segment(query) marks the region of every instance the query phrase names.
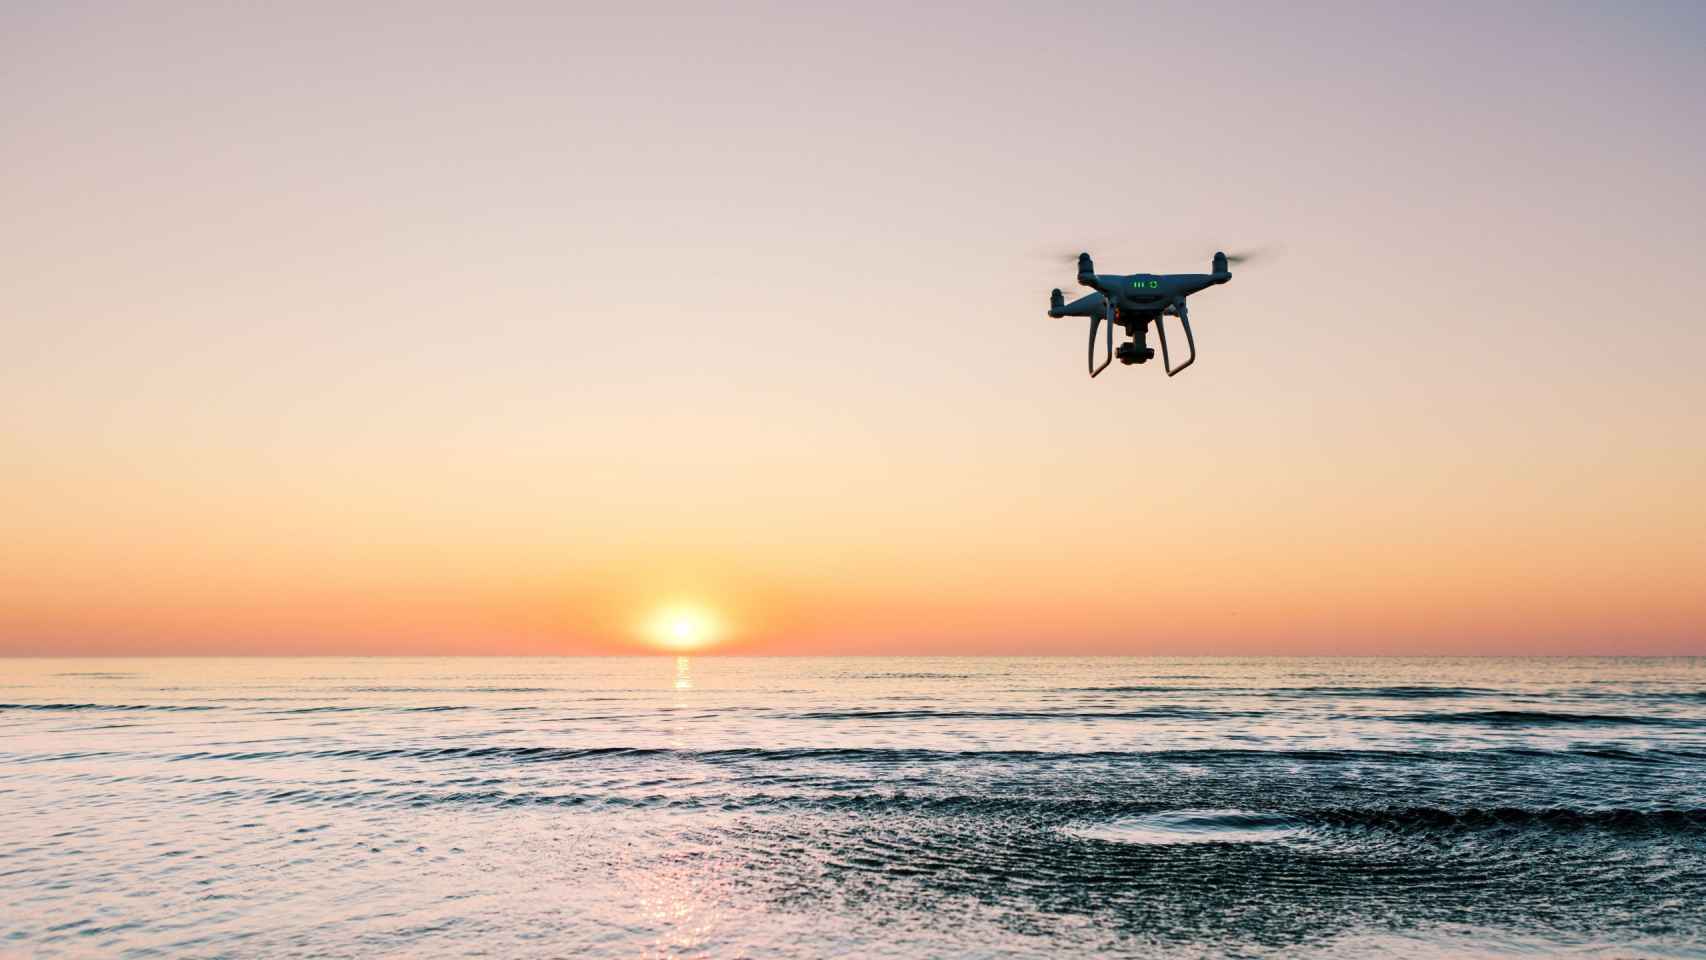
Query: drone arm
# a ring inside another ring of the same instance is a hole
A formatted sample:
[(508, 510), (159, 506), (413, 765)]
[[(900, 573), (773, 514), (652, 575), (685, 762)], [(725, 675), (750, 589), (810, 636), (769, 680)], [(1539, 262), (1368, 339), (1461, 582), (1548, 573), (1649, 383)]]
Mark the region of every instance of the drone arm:
[(1088, 253), (1080, 253), (1078, 261), (1077, 281), (1080, 285), (1105, 294), (1107, 293), (1099, 277), (1095, 272), (1093, 261)]
[(1169, 377), (1176, 375), (1192, 364), (1195, 358), (1194, 338), (1188, 317), (1188, 310), (1184, 301), (1180, 300), (1177, 304), (1174, 311), (1179, 318), (1184, 331), (1190, 352), (1190, 356), (1176, 367), (1171, 365), (1164, 319), (1157, 317), (1155, 324), (1161, 343), (1164, 366)]

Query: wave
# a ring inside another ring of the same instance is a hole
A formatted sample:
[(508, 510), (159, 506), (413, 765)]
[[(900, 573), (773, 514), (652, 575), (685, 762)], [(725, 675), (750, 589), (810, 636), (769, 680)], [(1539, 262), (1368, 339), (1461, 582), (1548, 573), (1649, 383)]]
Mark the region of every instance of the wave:
[(1185, 809), (1146, 814), (1137, 817), (1073, 825), (1064, 832), (1082, 839), (1154, 846), (1211, 843), (1252, 843), (1280, 841), (1301, 835), (1305, 828), (1301, 820), (1287, 815), (1236, 810), (1209, 810)]
[(1168, 684), (1132, 684), (1122, 685), (1063, 688), (1065, 692), (1100, 693), (1194, 693), (1206, 695), (1237, 694), (1288, 698), (1349, 697), (1383, 699), (1433, 699), (1495, 696), (1505, 692), (1489, 688), (1411, 685), (1387, 686), (1343, 686), (1323, 685), (1284, 687), (1246, 686), (1199, 686)]
[(1080, 693), (1201, 693), (1206, 694), (1249, 691), (1254, 688), (1232, 687), (1221, 687), (1157, 684), (1132, 684), (1128, 685), (1095, 686), (1058, 688), (1059, 692)]
[(415, 693), (438, 694), (469, 693), (541, 693), (566, 692), (566, 688), (544, 687), (512, 687), (490, 686), (458, 687), (417, 687), (395, 686), (359, 686), (342, 688), (350, 692), (375, 693)]
[(1273, 693), (1309, 696), (1348, 696), (1384, 699), (1412, 699), (1467, 698), (1495, 696), (1505, 692), (1491, 688), (1417, 685), (1375, 686), (1343, 686), (1318, 685), (1290, 688), (1272, 688)]
[(367, 705), (326, 705), (262, 710), (261, 713), (279, 715), (297, 715), (335, 713), (385, 712), (418, 713), (429, 713), (477, 709), (469, 705), (437, 705), (415, 706), (371, 704)]
[(1435, 712), (1390, 716), (1382, 719), (1403, 722), (1446, 724), (1474, 724), (1507, 727), (1581, 726), (1641, 726), (1696, 727), (1706, 725), (1706, 720), (1645, 715), (1582, 713), (1501, 709), (1459, 712)]
[(646, 757), (687, 753), (667, 748), (595, 747), (588, 748), (461, 746), (434, 748), (354, 748), (311, 750), (260, 750), (217, 752), (195, 751), (166, 757), (171, 762), (214, 760), (268, 760), (301, 759), (378, 760), (403, 759), (426, 760), (497, 759), (515, 762), (559, 762), (590, 758), (627, 756)]
[(917, 679), (940, 680), (958, 680), (970, 678), (971, 674), (939, 672), (874, 672), (854, 674), (860, 679)]
[(0, 711), (13, 710), (44, 711), (159, 711), (182, 712), (215, 710), (223, 709), (216, 705), (135, 704), (69, 703), (0, 703)]
[(1016, 710), (984, 711), (971, 710), (899, 709), (883, 710), (861, 709), (804, 712), (787, 715), (792, 719), (823, 720), (862, 720), (866, 719), (921, 720), (945, 719), (968, 720), (1185, 719), (1218, 719), (1262, 717), (1267, 714), (1262, 711), (1227, 711), (1182, 707), (1155, 707), (1145, 709), (1121, 711), (1105, 711), (1069, 709), (1054, 711)]
[[(1244, 842), (1289, 839), (1334, 843), (1366, 834), (1436, 837), (1497, 831), (1569, 833), (1657, 834), (1695, 838), (1706, 836), (1706, 808), (1689, 806), (1649, 808), (1502, 807), (1294, 807), (1263, 810), (1200, 810), (1122, 799), (1029, 795), (930, 794), (862, 789), (832, 789), (807, 792), (669, 790), (658, 779), (595, 792), (508, 787), (498, 780), (473, 783), (361, 785), (349, 784), (224, 786), (195, 796), (191, 802), (210, 803), (252, 801), (330, 805), (434, 807), (441, 806), (537, 806), (642, 809), (713, 809), (726, 812), (823, 811), (855, 815), (952, 817), (976, 831), (998, 822), (1004, 828), (1061, 830), (1080, 838), (1126, 843)], [(1144, 832), (1165, 834), (1159, 837), (1131, 835)]]
[(735, 747), (698, 750), (647, 746), (594, 746), (582, 747), (481, 745), (477, 746), (413, 746), (295, 750), (194, 751), (164, 756), (167, 761), (328, 759), (347, 760), (493, 761), (534, 764), (629, 758), (725, 764), (818, 762), (890, 766), (974, 763), (1008, 763), (1022, 765), (1128, 762), (1235, 767), (1270, 764), (1331, 766), (1345, 764), (1417, 767), (1433, 764), (1469, 766), (1550, 761), (1656, 763), (1694, 762), (1706, 758), (1706, 752), (1675, 748), (1631, 750), (1604, 747), (1550, 750), (1522, 746), (1479, 750), (1271, 750), (1221, 748), (1060, 752), (1040, 750), (952, 750), (881, 747)]
[[(534, 709), (530, 707), (483, 708), (473, 705), (406, 705), (382, 704), (338, 705), (324, 704), (296, 707), (272, 707), (228, 706), (222, 703), (202, 704), (140, 704), (51, 702), (47, 703), (0, 703), (0, 710), (55, 712), (98, 711), (146, 711), (191, 712), (219, 710), (250, 711), (264, 715), (302, 715), (373, 712), (392, 713), (432, 713), (484, 709), (493, 709), (508, 712)], [(258, 697), (254, 698), (224, 698), (229, 703), (273, 702), (292, 699), (285, 697)]]

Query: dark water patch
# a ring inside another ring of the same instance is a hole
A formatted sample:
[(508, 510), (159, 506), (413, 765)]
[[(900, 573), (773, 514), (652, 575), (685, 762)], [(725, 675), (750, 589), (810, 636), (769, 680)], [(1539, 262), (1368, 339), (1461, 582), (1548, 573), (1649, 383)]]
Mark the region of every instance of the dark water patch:
[[(1557, 936), (1614, 922), (1639, 926), (1647, 936), (1691, 936), (1701, 925), (1692, 915), (1704, 884), (1698, 870), (1667, 874), (1663, 896), (1649, 885), (1628, 883), (1628, 870), (1599, 867), (1604, 856), (1632, 845), (1640, 858), (1688, 853), (1692, 839), (1538, 832), (1491, 844), (1486, 835), (1432, 836), (1325, 830), (1294, 818), (1255, 811), (1180, 811), (1188, 817), (1227, 815), (1234, 823), (1207, 822), (1212, 831), (1236, 831), (1235, 817), (1252, 816), (1257, 833), (1299, 831), (1257, 842), (1095, 842), (1063, 829), (990, 829), (978, 822), (900, 820), (894, 829), (874, 829), (860, 820), (817, 820), (828, 828), (805, 841), (815, 857), (766, 856), (762, 869), (784, 886), (809, 879), (817, 864), (829, 863), (833, 880), (844, 894), (897, 910), (922, 889), (1003, 905), (1026, 914), (1093, 913), (1135, 935), (1126, 953), (1149, 956), (1160, 942), (1191, 946), (1189, 956), (1298, 956), (1309, 941), (1341, 931), (1444, 922), (1496, 929), (1544, 929)], [(1431, 951), (1422, 956), (1507, 955), (1502, 951)], [(897, 863), (921, 880), (921, 886), (896, 883)], [(1375, 948), (1332, 956), (1411, 955)], [(1200, 950), (1202, 943), (1222, 944), (1235, 937), (1239, 948)], [(1645, 956), (1631, 951), (1603, 956)]]
[(1453, 809), (1430, 807), (1409, 807), (1390, 809), (1348, 809), (1315, 811), (1305, 815), (1308, 822), (1330, 826), (1412, 832), (1543, 828), (1551, 830), (1600, 830), (1618, 832), (1652, 832), (1695, 835), (1706, 834), (1706, 808), (1616, 809), (1535, 808), (1507, 807)]
[(1643, 715), (1579, 713), (1571, 712), (1514, 710), (1503, 709), (1459, 712), (1434, 712), (1399, 715), (1381, 718), (1368, 718), (1405, 722), (1436, 724), (1470, 724), (1500, 727), (1602, 726), (1642, 726), (1693, 727), (1706, 726), (1706, 719), (1697, 719)]

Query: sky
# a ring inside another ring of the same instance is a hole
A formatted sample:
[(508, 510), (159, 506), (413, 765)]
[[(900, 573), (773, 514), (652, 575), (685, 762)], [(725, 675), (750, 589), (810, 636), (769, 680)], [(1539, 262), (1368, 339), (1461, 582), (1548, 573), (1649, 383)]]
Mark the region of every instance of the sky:
[[(756, 654), (1706, 654), (1706, 242), (1706, 14), (1695, 4), (1164, 5), (653, 4), (110, 4), (23, 1), (0, 11), (0, 655), (446, 653), (599, 654), (680, 648)], [(1087, 248), (1103, 272), (1204, 272), (1215, 249), (1268, 251), (1191, 302), (1200, 361), (1173, 380), (1150, 364), (1085, 378), (1083, 320), (1045, 316), (1050, 288), (1074, 289), (1069, 256)]]

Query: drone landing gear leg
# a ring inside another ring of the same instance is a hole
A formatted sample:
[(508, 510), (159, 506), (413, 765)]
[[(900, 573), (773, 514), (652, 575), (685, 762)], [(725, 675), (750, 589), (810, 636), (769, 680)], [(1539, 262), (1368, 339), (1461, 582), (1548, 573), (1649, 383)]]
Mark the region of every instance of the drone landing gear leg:
[(1094, 345), (1099, 324), (1103, 318), (1092, 314), (1089, 332), (1087, 361), (1089, 376), (1094, 378), (1107, 367), (1113, 358), (1113, 330), (1115, 323), (1115, 308), (1110, 300), (1105, 310), (1107, 322), (1105, 356), (1101, 364), (1097, 365), (1094, 358)]
[(1181, 301), (1169, 311), (1178, 316), (1184, 331), (1190, 351), (1190, 357), (1176, 367), (1171, 365), (1165, 327), (1164, 318), (1158, 316), (1155, 322), (1161, 343), (1164, 366), (1169, 377), (1174, 376), (1192, 364), (1195, 359), (1194, 339), (1188, 317), (1188, 311), (1185, 302)]

